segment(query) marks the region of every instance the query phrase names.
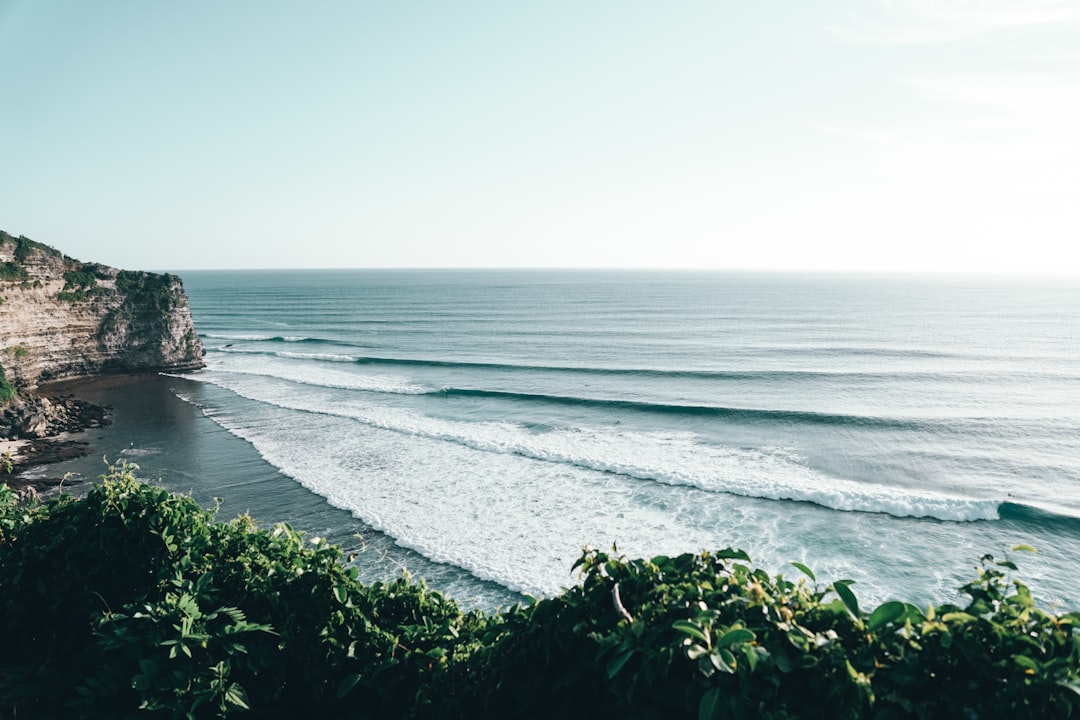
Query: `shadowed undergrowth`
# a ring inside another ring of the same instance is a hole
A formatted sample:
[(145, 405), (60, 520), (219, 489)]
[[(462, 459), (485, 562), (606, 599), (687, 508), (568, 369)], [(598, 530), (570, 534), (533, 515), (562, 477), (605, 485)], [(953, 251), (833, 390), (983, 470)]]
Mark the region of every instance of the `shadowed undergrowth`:
[(796, 579), (768, 575), (737, 550), (632, 560), (588, 549), (578, 562), (581, 582), (555, 597), (494, 613), (464, 612), (452, 601), (406, 575), (394, 582), (361, 585), (337, 548), (281, 525), (263, 529), (246, 515), (224, 523), (190, 499), (137, 481), (129, 466), (115, 468), (81, 501), (64, 495), (36, 507), (20, 507), (5, 485), (0, 490), (0, 718), (246, 717), (253, 718), (608, 718), (1080, 718), (1080, 613), (1054, 614), (1038, 608), (1010, 559), (982, 558), (974, 580), (960, 589), (964, 603), (924, 608), (896, 600), (864, 610), (847, 581), (820, 584), (808, 567), (794, 563)]

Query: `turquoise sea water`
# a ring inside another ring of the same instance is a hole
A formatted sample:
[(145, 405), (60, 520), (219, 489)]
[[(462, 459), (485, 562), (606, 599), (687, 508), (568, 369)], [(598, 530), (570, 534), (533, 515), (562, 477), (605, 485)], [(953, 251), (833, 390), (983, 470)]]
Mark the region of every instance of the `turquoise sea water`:
[[(1043, 604), (1080, 608), (1080, 283), (1073, 281), (577, 271), (225, 271), (182, 273), (206, 352), (207, 369), (161, 380), (156, 386), (195, 429), (182, 437), (202, 469), (198, 492), (213, 493), (214, 478), (231, 493), (225, 509), (280, 520), (359, 549), (366, 577), (391, 576), (402, 565), (468, 602), (488, 606), (510, 602), (521, 592), (546, 596), (575, 581), (569, 569), (586, 544), (640, 556), (736, 546), (773, 572), (797, 573), (787, 562), (804, 561), (826, 579), (854, 578), (860, 599), (944, 600), (972, 576), (978, 557), (1027, 542), (1040, 552), (1017, 560)], [(193, 482), (153, 456), (170, 445), (166, 439), (143, 442), (150, 419), (124, 452), (147, 463), (177, 490)]]

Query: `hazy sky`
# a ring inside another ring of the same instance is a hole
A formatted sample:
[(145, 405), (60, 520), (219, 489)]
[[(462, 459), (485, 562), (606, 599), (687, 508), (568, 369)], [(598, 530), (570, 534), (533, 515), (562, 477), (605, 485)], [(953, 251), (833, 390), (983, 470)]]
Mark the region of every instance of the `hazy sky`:
[(349, 2), (78, 0), (0, 0), (0, 228), (57, 246), (71, 256), (128, 268), (502, 266), (660, 267), (1080, 273), (1080, 0), (792, 0), (475, 2), (460, 0)]

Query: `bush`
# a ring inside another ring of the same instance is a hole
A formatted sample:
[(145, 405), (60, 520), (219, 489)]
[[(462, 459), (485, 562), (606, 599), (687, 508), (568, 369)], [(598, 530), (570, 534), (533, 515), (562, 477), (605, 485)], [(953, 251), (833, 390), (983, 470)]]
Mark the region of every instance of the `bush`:
[(17, 393), (14, 387), (6, 377), (6, 373), (2, 365), (0, 365), (0, 402), (6, 402), (15, 398)]
[[(18, 262), (22, 262), (26, 260), (36, 251), (41, 252), (49, 256), (56, 257), (63, 257), (60, 252), (50, 246), (32, 240), (20, 234), (18, 238), (14, 239), (16, 243), (16, 247), (14, 253), (15, 258)], [(10, 235), (3, 233), (6, 239), (12, 239)]]
[(68, 270), (63, 273), (63, 277), (65, 281), (64, 291), (79, 290), (86, 291), (95, 287), (98, 279), (92, 271), (80, 270)]
[(125, 303), (149, 316), (156, 315), (167, 317), (174, 308), (176, 300), (173, 289), (174, 283), (179, 283), (179, 279), (176, 275), (121, 270), (117, 275), (116, 288), (125, 295)]
[(28, 280), (29, 275), (25, 267), (17, 262), (13, 261), (9, 262), (4, 262), (0, 263), (0, 281), (6, 281), (15, 282)]
[(81, 302), (96, 296), (104, 294), (104, 289), (100, 287), (96, 287), (84, 290), (82, 289), (72, 290), (62, 290), (57, 293), (56, 299), (65, 302)]
[(316, 538), (307, 541), (285, 524), (262, 530), (246, 515), (224, 524), (190, 500), (135, 481), (129, 467), (115, 469), (80, 502), (64, 496), (30, 509), (18, 507), (11, 492), (0, 485), (0, 663), (0, 715), (24, 718), (189, 717), (435, 718), (720, 718), (1075, 717), (1080, 715), (1080, 614), (1049, 615), (1036, 607), (1025, 585), (1008, 577), (1014, 563), (983, 557), (977, 580), (963, 587), (966, 605), (921, 609), (894, 600), (865, 613), (845, 580), (822, 587), (803, 565), (799, 581), (769, 576), (737, 549), (636, 561), (588, 550), (581, 559), (582, 581), (559, 596), (493, 614), (463, 613), (456, 604), (405, 576), (393, 582), (362, 586), (337, 549)]
[(964, 608), (947, 605), (922, 611), (909, 603), (887, 602), (867, 615), (844, 580), (823, 587), (766, 575), (739, 550), (726, 551), (629, 561), (593, 551), (581, 558), (584, 582), (556, 598), (538, 603), (531, 610), (504, 614), (497, 639), (472, 657), (475, 683), (491, 716), (679, 718), (1068, 717), (1080, 711), (1080, 643), (1075, 632), (1080, 613), (1055, 617), (1035, 608), (1027, 588), (1020, 581), (1007, 582), (1002, 570), (1015, 568), (1011, 562), (984, 557), (978, 580), (961, 589), (971, 600)]
[(0, 635), (5, 641), (0, 670), (0, 713), (26, 718), (116, 718), (142, 711), (153, 717), (224, 717), (251, 707), (258, 717), (339, 717), (343, 707), (338, 688), (350, 689), (349, 706), (363, 701), (363, 717), (403, 717), (410, 713), (422, 678), (453, 658), (441, 646), (480, 615), (463, 615), (455, 604), (407, 578), (386, 584), (360, 585), (335, 548), (318, 539), (308, 542), (285, 524), (262, 531), (247, 516), (221, 524), (192, 500), (136, 481), (130, 467), (115, 469), (81, 501), (64, 496), (26, 512), (10, 503), (0, 514)]

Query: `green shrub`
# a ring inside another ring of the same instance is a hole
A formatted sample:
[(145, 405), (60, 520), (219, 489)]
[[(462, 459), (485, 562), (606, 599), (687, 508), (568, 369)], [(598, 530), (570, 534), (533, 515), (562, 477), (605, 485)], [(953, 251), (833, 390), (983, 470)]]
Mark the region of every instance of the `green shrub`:
[(2, 365), (0, 365), (0, 402), (6, 402), (15, 398), (17, 393), (14, 387), (6, 377), (6, 373)]
[(63, 273), (63, 277), (65, 281), (64, 290), (88, 290), (94, 288), (97, 282), (97, 278), (93, 272), (82, 270), (68, 270)]
[(104, 289), (97, 286), (99, 266), (77, 264), (78, 269), (64, 271), (63, 276), (65, 283), (63, 289), (57, 293), (56, 298), (61, 301), (70, 302), (81, 302), (98, 295), (103, 294)]
[(29, 276), (25, 267), (19, 263), (14, 261), (0, 263), (0, 281), (6, 281), (17, 282), (27, 280)]
[(393, 582), (361, 585), (336, 548), (280, 525), (262, 530), (246, 515), (224, 524), (190, 500), (135, 481), (129, 467), (115, 469), (80, 502), (64, 496), (29, 510), (16, 505), (11, 491), (0, 488), (0, 716), (25, 718), (222, 717), (244, 714), (258, 718), (866, 718), (935, 717), (1030, 718), (1080, 716), (1080, 613), (1053, 615), (1037, 608), (1023, 583), (1008, 578), (1014, 563), (983, 557), (978, 579), (962, 588), (967, 604), (921, 609), (895, 600), (863, 612), (846, 580), (821, 586), (807, 567), (795, 565), (806, 576), (794, 581), (753, 568), (744, 552), (733, 550), (636, 561), (588, 550), (579, 561), (583, 581), (558, 596), (493, 614), (463, 613), (456, 604), (405, 576)]
[[(45, 244), (34, 241), (21, 235), (15, 240), (16, 244), (14, 254), (16, 261), (21, 262), (25, 261), (35, 251), (41, 252), (49, 256), (56, 257), (62, 257), (62, 254), (54, 248)], [(12, 239), (8, 235), (7, 239)]]
[(133, 271), (121, 271), (117, 274), (116, 287), (124, 296), (124, 303), (120, 310), (129, 315), (150, 318), (168, 318), (175, 306), (176, 298), (173, 291), (173, 283), (179, 283), (179, 279), (176, 275)]
[(415, 703), (420, 680), (452, 657), (441, 646), (480, 615), (463, 615), (455, 604), (404, 577), (393, 583), (362, 586), (341, 559), (340, 551), (320, 540), (308, 542), (285, 524), (262, 531), (247, 517), (220, 524), (190, 499), (136, 482), (126, 467), (110, 474), (80, 502), (64, 496), (26, 513), (25, 520), (7, 528), (0, 522), (0, 636), (6, 640), (0, 667), (0, 711), (21, 717), (125, 717), (138, 710), (167, 717), (221, 717), (252, 707), (259, 717), (339, 717), (343, 705), (337, 689), (349, 688), (349, 705), (362, 701), (370, 717), (405, 717)]
[(1014, 569), (1013, 563), (984, 557), (978, 580), (961, 589), (971, 600), (965, 607), (943, 606), (925, 611), (901, 602), (886, 602), (870, 613), (862, 612), (846, 580), (823, 587), (770, 576), (751, 566), (741, 550), (629, 561), (593, 551), (582, 557), (584, 581), (561, 596), (537, 603), (532, 609), (504, 614), (496, 640), (473, 656), (473, 682), (490, 716), (679, 718), (1068, 717), (1080, 712), (1080, 643), (1075, 632), (1080, 613), (1054, 617), (1034, 607), (1029, 591), (1020, 581), (1007, 582), (1001, 568)]

